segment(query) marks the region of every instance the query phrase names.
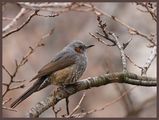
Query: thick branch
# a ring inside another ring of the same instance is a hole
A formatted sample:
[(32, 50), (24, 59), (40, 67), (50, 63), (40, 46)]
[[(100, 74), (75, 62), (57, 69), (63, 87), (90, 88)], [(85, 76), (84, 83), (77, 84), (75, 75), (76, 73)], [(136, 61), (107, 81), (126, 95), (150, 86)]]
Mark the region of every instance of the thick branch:
[(29, 117), (33, 117), (33, 118), (37, 117), (41, 114), (46, 110), (52, 106), (54, 106), (61, 100), (74, 94), (79, 91), (89, 89), (93, 87), (100, 87), (98, 86), (106, 85), (110, 83), (125, 83), (134, 85), (147, 86), (157, 86), (157, 82), (155, 78), (143, 76), (139, 76), (135, 74), (131, 73), (125, 73), (121, 72), (123, 73), (117, 73), (101, 75), (97, 77), (92, 77), (82, 80), (77, 81), (75, 84), (68, 85), (65, 89), (59, 89), (52, 95), (51, 95), (45, 99), (45, 100), (38, 103), (29, 111)]

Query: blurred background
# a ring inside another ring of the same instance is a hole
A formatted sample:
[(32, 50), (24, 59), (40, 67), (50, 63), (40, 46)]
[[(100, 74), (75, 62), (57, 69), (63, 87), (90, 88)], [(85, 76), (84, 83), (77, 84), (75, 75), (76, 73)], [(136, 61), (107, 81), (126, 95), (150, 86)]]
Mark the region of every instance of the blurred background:
[[(55, 29), (53, 33), (46, 39), (42, 41), (45, 45), (45, 46), (39, 48), (28, 58), (28, 62), (18, 70), (17, 74), (13, 80), (26, 80), (26, 83), (34, 77), (38, 70), (50, 61), (56, 53), (72, 41), (76, 40), (80, 40), (87, 44), (94, 44), (95, 46), (87, 51), (88, 59), (88, 65), (86, 71), (80, 79), (96, 76), (107, 73), (119, 72), (122, 71), (122, 67), (120, 53), (117, 47), (109, 47), (99, 42), (88, 34), (90, 33), (94, 33), (99, 30), (98, 25), (97, 17), (92, 11), (85, 12), (73, 11), (69, 11), (60, 14), (55, 17), (47, 17), (35, 16), (23, 29), (3, 39), (3, 65), (7, 68), (10, 73), (13, 73), (15, 69), (15, 60), (20, 61), (27, 53), (30, 46), (35, 47), (39, 40), (52, 29)], [(156, 87), (146, 87), (138, 86), (117, 102), (108, 106), (105, 109), (97, 111), (87, 115), (87, 117), (156, 117)], [(135, 3), (108, 3), (110, 2), (100, 3), (91, 3), (101, 10), (120, 19), (125, 23), (149, 36), (151, 34), (156, 34), (156, 23), (148, 13), (137, 10), (143, 8)], [(151, 53), (152, 48), (148, 48), (149, 41), (140, 36), (134, 35), (130, 35), (127, 28), (110, 18), (106, 16), (102, 16), (101, 19), (107, 24), (107, 28), (118, 35), (121, 43), (124, 43), (132, 39), (125, 52), (136, 64), (142, 67), (144, 65)], [(100, 108), (106, 104), (118, 98), (125, 89), (133, 88), (133, 85), (121, 84), (115, 83), (87, 90), (86, 95), (81, 105), (80, 109), (77, 113), (82, 111), (86, 112), (91, 110)], [(3, 117), (26, 117), (28, 111), (38, 102), (42, 100), (50, 94), (56, 89), (56, 86), (51, 86), (31, 96), (19, 105), (16, 108), (17, 112), (7, 110), (3, 110)], [(21, 7), (14, 3), (5, 3), (3, 6), (3, 17), (13, 18), (20, 12)], [(12, 100), (8, 102), (6, 106), (8, 106), (25, 91), (28, 89), (31, 84), (26, 84), (26, 87), (11, 91), (5, 95), (3, 99), (7, 99), (12, 98)], [(71, 96), (69, 106), (71, 112), (78, 103), (81, 98), (84, 91), (81, 91)], [(65, 104), (65, 100), (61, 100), (55, 107), (55, 109), (62, 109), (58, 114), (59, 118), (62, 115), (66, 114)], [(156, 59), (155, 59), (147, 72), (147, 76), (152, 77), (156, 77)], [(141, 75), (141, 70), (136, 67), (128, 61), (128, 71), (136, 74)], [(39, 117), (55, 117), (51, 107)], [(15, 28), (23, 23), (28, 16), (28, 12), (17, 22)], [(3, 82), (8, 83), (10, 79), (6, 72), (3, 69)], [(11, 21), (9, 20), (3, 20), (3, 28)], [(40, 13), (47, 16), (50, 12), (46, 11)], [(6, 90), (5, 86), (3, 86), (3, 92)], [(14, 84), (10, 87), (18, 85)]]

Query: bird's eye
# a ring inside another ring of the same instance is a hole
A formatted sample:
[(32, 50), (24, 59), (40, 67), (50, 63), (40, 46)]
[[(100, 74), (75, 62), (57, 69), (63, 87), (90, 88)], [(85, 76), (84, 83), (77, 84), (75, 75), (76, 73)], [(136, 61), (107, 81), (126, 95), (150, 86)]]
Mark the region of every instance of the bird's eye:
[(83, 50), (83, 46), (79, 46), (80, 49)]
[(78, 53), (82, 53), (83, 47), (81, 46), (77, 47), (76, 46), (75, 51)]

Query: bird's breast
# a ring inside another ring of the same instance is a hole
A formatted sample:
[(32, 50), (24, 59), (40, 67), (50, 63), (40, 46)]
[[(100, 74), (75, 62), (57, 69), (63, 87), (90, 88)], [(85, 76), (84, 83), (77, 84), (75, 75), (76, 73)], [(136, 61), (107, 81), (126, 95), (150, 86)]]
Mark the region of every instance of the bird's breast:
[(79, 58), (79, 60), (77, 60), (76, 66), (76, 70), (75, 74), (76, 72), (75, 78), (73, 82), (74, 82), (80, 78), (83, 74), (86, 69), (87, 65), (87, 57), (86, 56), (82, 56), (83, 57)]
[(51, 77), (51, 81), (54, 85), (58, 85), (67, 84), (71, 82), (72, 76), (73, 75), (76, 68), (75, 69), (75, 65), (71, 65), (71, 66), (65, 68), (57, 71), (52, 74), (51, 73), (50, 79)]

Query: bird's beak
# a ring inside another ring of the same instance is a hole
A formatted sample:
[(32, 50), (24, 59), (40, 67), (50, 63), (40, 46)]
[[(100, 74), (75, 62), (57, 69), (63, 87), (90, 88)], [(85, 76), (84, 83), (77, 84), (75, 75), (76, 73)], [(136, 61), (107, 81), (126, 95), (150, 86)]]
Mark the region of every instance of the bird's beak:
[(89, 45), (85, 47), (87, 48), (86, 49), (90, 48), (96, 45)]

